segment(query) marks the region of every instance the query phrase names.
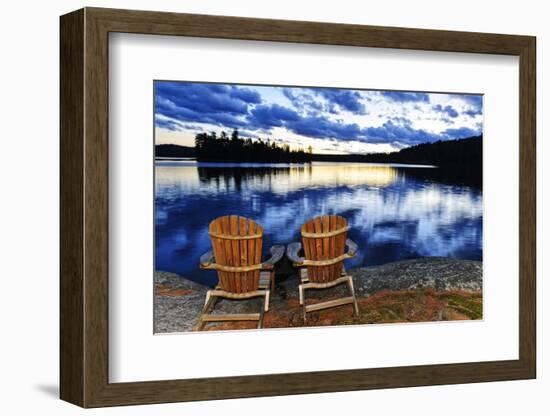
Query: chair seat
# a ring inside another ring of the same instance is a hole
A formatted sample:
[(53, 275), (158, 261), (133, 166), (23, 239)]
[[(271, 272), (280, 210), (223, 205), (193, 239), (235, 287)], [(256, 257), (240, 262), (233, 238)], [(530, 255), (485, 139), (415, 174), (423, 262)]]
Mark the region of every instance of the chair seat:
[[(309, 281), (308, 273), (308, 269), (305, 267), (299, 269), (301, 283), (308, 283)], [(341, 275), (341, 277), (347, 276), (347, 273), (344, 266), (342, 266)]]

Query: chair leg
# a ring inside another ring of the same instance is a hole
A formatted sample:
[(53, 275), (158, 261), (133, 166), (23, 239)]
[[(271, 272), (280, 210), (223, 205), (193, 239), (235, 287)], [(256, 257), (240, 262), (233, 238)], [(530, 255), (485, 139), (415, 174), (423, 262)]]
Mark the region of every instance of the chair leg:
[[(208, 316), (214, 308), (219, 296), (223, 297), (223, 295), (216, 295), (212, 293), (214, 291), (208, 291), (206, 297), (204, 306), (197, 322), (193, 328), (193, 331), (202, 331), (207, 322), (217, 321), (215, 319), (210, 319), (213, 317)], [(258, 319), (258, 328), (263, 328), (263, 321), (265, 312), (268, 312), (269, 308), (270, 290), (266, 290), (264, 293), (256, 295), (264, 296), (264, 300), (261, 305), (259, 316), (259, 318), (251, 318), (245, 314), (235, 314), (233, 315), (229, 314), (225, 316), (225, 319), (219, 319), (220, 321), (233, 320), (254, 320)], [(252, 316), (257, 314), (248, 314)]]
[(264, 307), (262, 307), (260, 311), (260, 316), (258, 322), (257, 329), (262, 329), (263, 327), (264, 311)]
[[(334, 307), (353, 303), (353, 312), (355, 316), (359, 316), (359, 312), (358, 303), (355, 294), (352, 277), (350, 276), (342, 276), (339, 280), (334, 282), (329, 287), (325, 284), (307, 283), (299, 285), (300, 304), (302, 308), (304, 323), (306, 323), (306, 318), (308, 310), (311, 311), (321, 310)], [(306, 301), (305, 297), (306, 289), (324, 289), (346, 283), (351, 293), (351, 296), (339, 299), (316, 303), (306, 307)]]
[(305, 291), (303, 287), (300, 283), (299, 288), (300, 304), (302, 308), (302, 312), (304, 324), (306, 323), (307, 319), (306, 305), (305, 298)]
[(194, 328), (192, 329), (195, 331), (201, 331), (204, 327), (206, 323), (203, 319), (203, 316), (210, 313), (214, 307), (217, 300), (217, 296), (213, 296), (211, 295), (211, 291), (208, 291), (206, 296), (205, 303), (205, 304), (197, 322)]
[(211, 297), (211, 291), (209, 290), (206, 295), (205, 301), (203, 306), (203, 310), (209, 302), (209, 301)]
[(275, 289), (275, 272), (273, 271), (272, 270), (270, 274), (271, 280), (271, 286), (270, 284), (271, 288), (270, 289), (274, 291)]
[(266, 313), (267, 311), (268, 313), (269, 309), (270, 291), (268, 289), (265, 294), (264, 304), (264, 308), (263, 308)]
[(211, 313), (214, 308), (216, 303), (217, 303), (218, 297), (214, 295), (211, 294), (211, 291), (208, 291), (207, 294), (207, 301), (205, 302), (205, 306), (204, 310), (206, 314)]
[(359, 311), (357, 302), (354, 290), (353, 281), (351, 276), (348, 276), (348, 283), (351, 294), (353, 298), (354, 311), (355, 315), (355, 316), (359, 316)]

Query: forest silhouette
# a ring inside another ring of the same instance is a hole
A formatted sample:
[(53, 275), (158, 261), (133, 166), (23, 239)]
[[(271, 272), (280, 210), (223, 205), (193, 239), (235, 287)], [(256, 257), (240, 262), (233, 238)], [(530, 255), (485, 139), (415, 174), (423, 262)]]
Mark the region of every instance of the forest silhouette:
[(195, 136), (195, 148), (169, 144), (157, 145), (155, 151), (156, 157), (169, 158), (193, 158), (201, 162), (265, 163), (307, 163), (315, 161), (334, 162), (379, 163), (392, 163), (430, 165), (449, 168), (466, 169), (475, 174), (481, 173), (482, 165), (482, 135), (460, 139), (419, 144), (389, 153), (353, 154), (318, 154), (313, 152), (311, 146), (307, 150), (301, 149), (291, 149), (288, 144), (279, 144), (274, 140), (268, 140), (245, 138), (240, 137), (236, 128), (229, 137), (224, 131), (218, 136), (215, 132), (209, 133), (200, 133)]
[(223, 131), (218, 138), (215, 132), (197, 134), (195, 138), (195, 156), (198, 161), (248, 162), (297, 163), (302, 163), (312, 161), (312, 148), (307, 153), (303, 150), (291, 150), (290, 145), (278, 145), (273, 141), (255, 140), (239, 137), (239, 132), (235, 128), (230, 137)]

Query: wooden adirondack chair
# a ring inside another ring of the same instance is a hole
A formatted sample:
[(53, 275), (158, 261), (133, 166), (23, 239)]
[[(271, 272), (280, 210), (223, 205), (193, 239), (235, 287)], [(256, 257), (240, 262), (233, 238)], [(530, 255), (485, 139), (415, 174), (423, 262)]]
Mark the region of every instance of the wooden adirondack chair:
[[(357, 245), (347, 237), (348, 224), (344, 217), (334, 215), (332, 216), (324, 215), (307, 221), (301, 228), (302, 243), (296, 242), (289, 244), (287, 248), (287, 257), (292, 261), (294, 266), (300, 268), (300, 282), (299, 287), (300, 305), (302, 305), (303, 318), (306, 323), (306, 313), (352, 303), (355, 315), (359, 314), (352, 278), (346, 274), (343, 264), (344, 260), (354, 257), (357, 251)], [(351, 296), (333, 300), (306, 305), (305, 294), (306, 289), (322, 289), (334, 287), (341, 284), (347, 284), (351, 293)]]
[[(284, 255), (285, 247), (281, 245), (276, 245), (270, 248), (271, 257), (262, 263), (263, 227), (252, 220), (237, 215), (218, 217), (210, 223), (208, 232), (211, 238), (213, 250), (206, 253), (200, 258), (200, 267), (204, 269), (213, 269), (218, 271), (218, 284), (214, 290), (209, 290), (206, 297), (205, 304), (195, 328), (198, 332), (203, 329), (207, 322), (236, 321), (258, 321), (258, 328), (262, 328), (264, 312), (268, 312), (270, 291), (274, 286), (274, 266)], [(215, 303), (219, 297), (231, 299), (247, 299), (264, 296), (264, 300), (260, 313), (240, 314), (212, 314)]]

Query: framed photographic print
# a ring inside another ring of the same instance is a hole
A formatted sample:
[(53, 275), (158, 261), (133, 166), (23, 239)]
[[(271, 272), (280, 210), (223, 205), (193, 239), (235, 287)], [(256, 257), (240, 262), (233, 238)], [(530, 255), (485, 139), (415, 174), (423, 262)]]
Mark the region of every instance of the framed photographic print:
[(216, 399), (535, 378), (536, 372), (535, 291), (535, 37), (90, 8), (61, 16), (61, 398), (84, 407)]

